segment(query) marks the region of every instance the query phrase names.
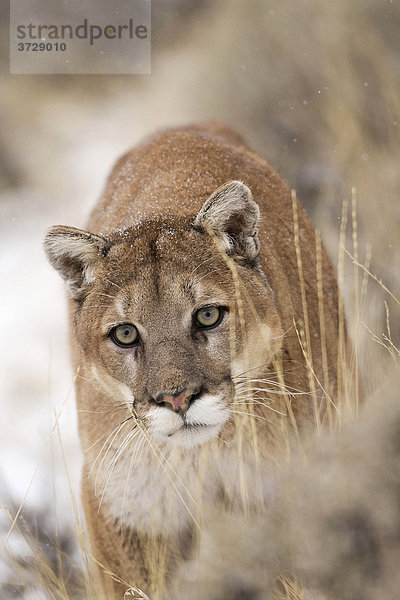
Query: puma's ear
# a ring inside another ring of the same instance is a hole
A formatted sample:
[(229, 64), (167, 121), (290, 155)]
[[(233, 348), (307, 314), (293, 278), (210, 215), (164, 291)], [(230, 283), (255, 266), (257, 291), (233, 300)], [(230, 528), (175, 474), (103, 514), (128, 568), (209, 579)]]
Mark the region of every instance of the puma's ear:
[(258, 206), (254, 201), (250, 189), (240, 181), (231, 181), (218, 188), (206, 201), (195, 219), (194, 226), (209, 231), (217, 237), (227, 254), (239, 255), (249, 260), (253, 260), (257, 257), (259, 250), (259, 243), (257, 229), (260, 213)]
[(44, 246), (47, 257), (54, 268), (58, 270), (65, 281), (67, 285), (67, 291), (74, 300), (81, 300), (85, 293), (85, 288), (94, 281), (94, 267), (107, 252), (110, 246), (109, 242), (101, 237), (82, 230), (71, 227), (57, 226), (53, 226), (47, 232), (44, 241)]

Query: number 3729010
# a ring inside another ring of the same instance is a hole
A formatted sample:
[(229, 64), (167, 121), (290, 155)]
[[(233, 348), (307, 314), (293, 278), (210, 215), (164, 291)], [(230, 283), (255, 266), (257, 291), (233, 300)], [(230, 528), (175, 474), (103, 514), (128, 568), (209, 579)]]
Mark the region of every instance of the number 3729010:
[(66, 44), (63, 42), (59, 43), (57, 42), (22, 42), (18, 44), (18, 51), (30, 51), (34, 52), (53, 51), (66, 51)]

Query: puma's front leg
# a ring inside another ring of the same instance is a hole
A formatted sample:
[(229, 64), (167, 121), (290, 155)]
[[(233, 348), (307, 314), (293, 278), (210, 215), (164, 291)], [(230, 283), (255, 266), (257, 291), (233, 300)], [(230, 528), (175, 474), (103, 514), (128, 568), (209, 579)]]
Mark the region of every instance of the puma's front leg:
[(121, 527), (120, 522), (108, 514), (107, 507), (104, 503), (100, 505), (100, 498), (95, 495), (93, 482), (87, 475), (87, 468), (84, 468), (82, 482), (82, 499), (90, 545), (91, 558), (90, 562), (93, 566), (95, 593), (95, 597), (100, 600), (123, 600), (125, 592), (131, 587), (138, 587), (148, 595), (148, 570), (146, 566), (146, 547), (148, 542), (134, 531)]

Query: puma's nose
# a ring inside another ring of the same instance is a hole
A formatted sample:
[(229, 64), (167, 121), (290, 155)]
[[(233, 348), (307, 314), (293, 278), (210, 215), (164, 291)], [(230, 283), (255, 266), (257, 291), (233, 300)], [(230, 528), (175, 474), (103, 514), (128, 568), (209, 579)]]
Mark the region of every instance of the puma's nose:
[(198, 394), (199, 390), (192, 388), (185, 388), (172, 393), (162, 393), (157, 396), (156, 401), (159, 404), (161, 404), (177, 413), (185, 414), (189, 407), (192, 402)]

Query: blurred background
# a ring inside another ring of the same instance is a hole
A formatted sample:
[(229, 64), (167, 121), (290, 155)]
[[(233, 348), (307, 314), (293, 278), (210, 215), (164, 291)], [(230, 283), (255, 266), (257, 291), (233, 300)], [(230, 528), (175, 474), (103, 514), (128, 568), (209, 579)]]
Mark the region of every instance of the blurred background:
[[(295, 2), (288, 0), (152, 0), (152, 75), (143, 76), (9, 76), (8, 2), (1, 0), (0, 41), (0, 275), (1, 329), (0, 360), (0, 545), (5, 538), (14, 513), (23, 501), (27, 523), (40, 536), (51, 535), (56, 521), (60, 540), (73, 519), (67, 471), (75, 491), (79, 477), (79, 445), (76, 433), (72, 375), (69, 365), (65, 300), (62, 282), (46, 261), (41, 247), (45, 228), (56, 223), (83, 227), (89, 211), (100, 194), (110, 168), (119, 155), (157, 128), (212, 119), (228, 124), (243, 135), (290, 182), (315, 223), (336, 265), (340, 249), (339, 236), (343, 207), (349, 204), (346, 242), (348, 250), (377, 277), (364, 280), (367, 288), (363, 303), (359, 301), (364, 269), (354, 266), (347, 254), (342, 285), (348, 319), (358, 346), (368, 394), (373, 394), (384, 382), (398, 356), (400, 276), (400, 144), (400, 4), (394, 0), (302, 0)], [(27, 593), (23, 585), (14, 585), (4, 562), (0, 572), (5, 598)], [(60, 447), (69, 466), (63, 464)], [(357, 240), (352, 221), (357, 225)]]

